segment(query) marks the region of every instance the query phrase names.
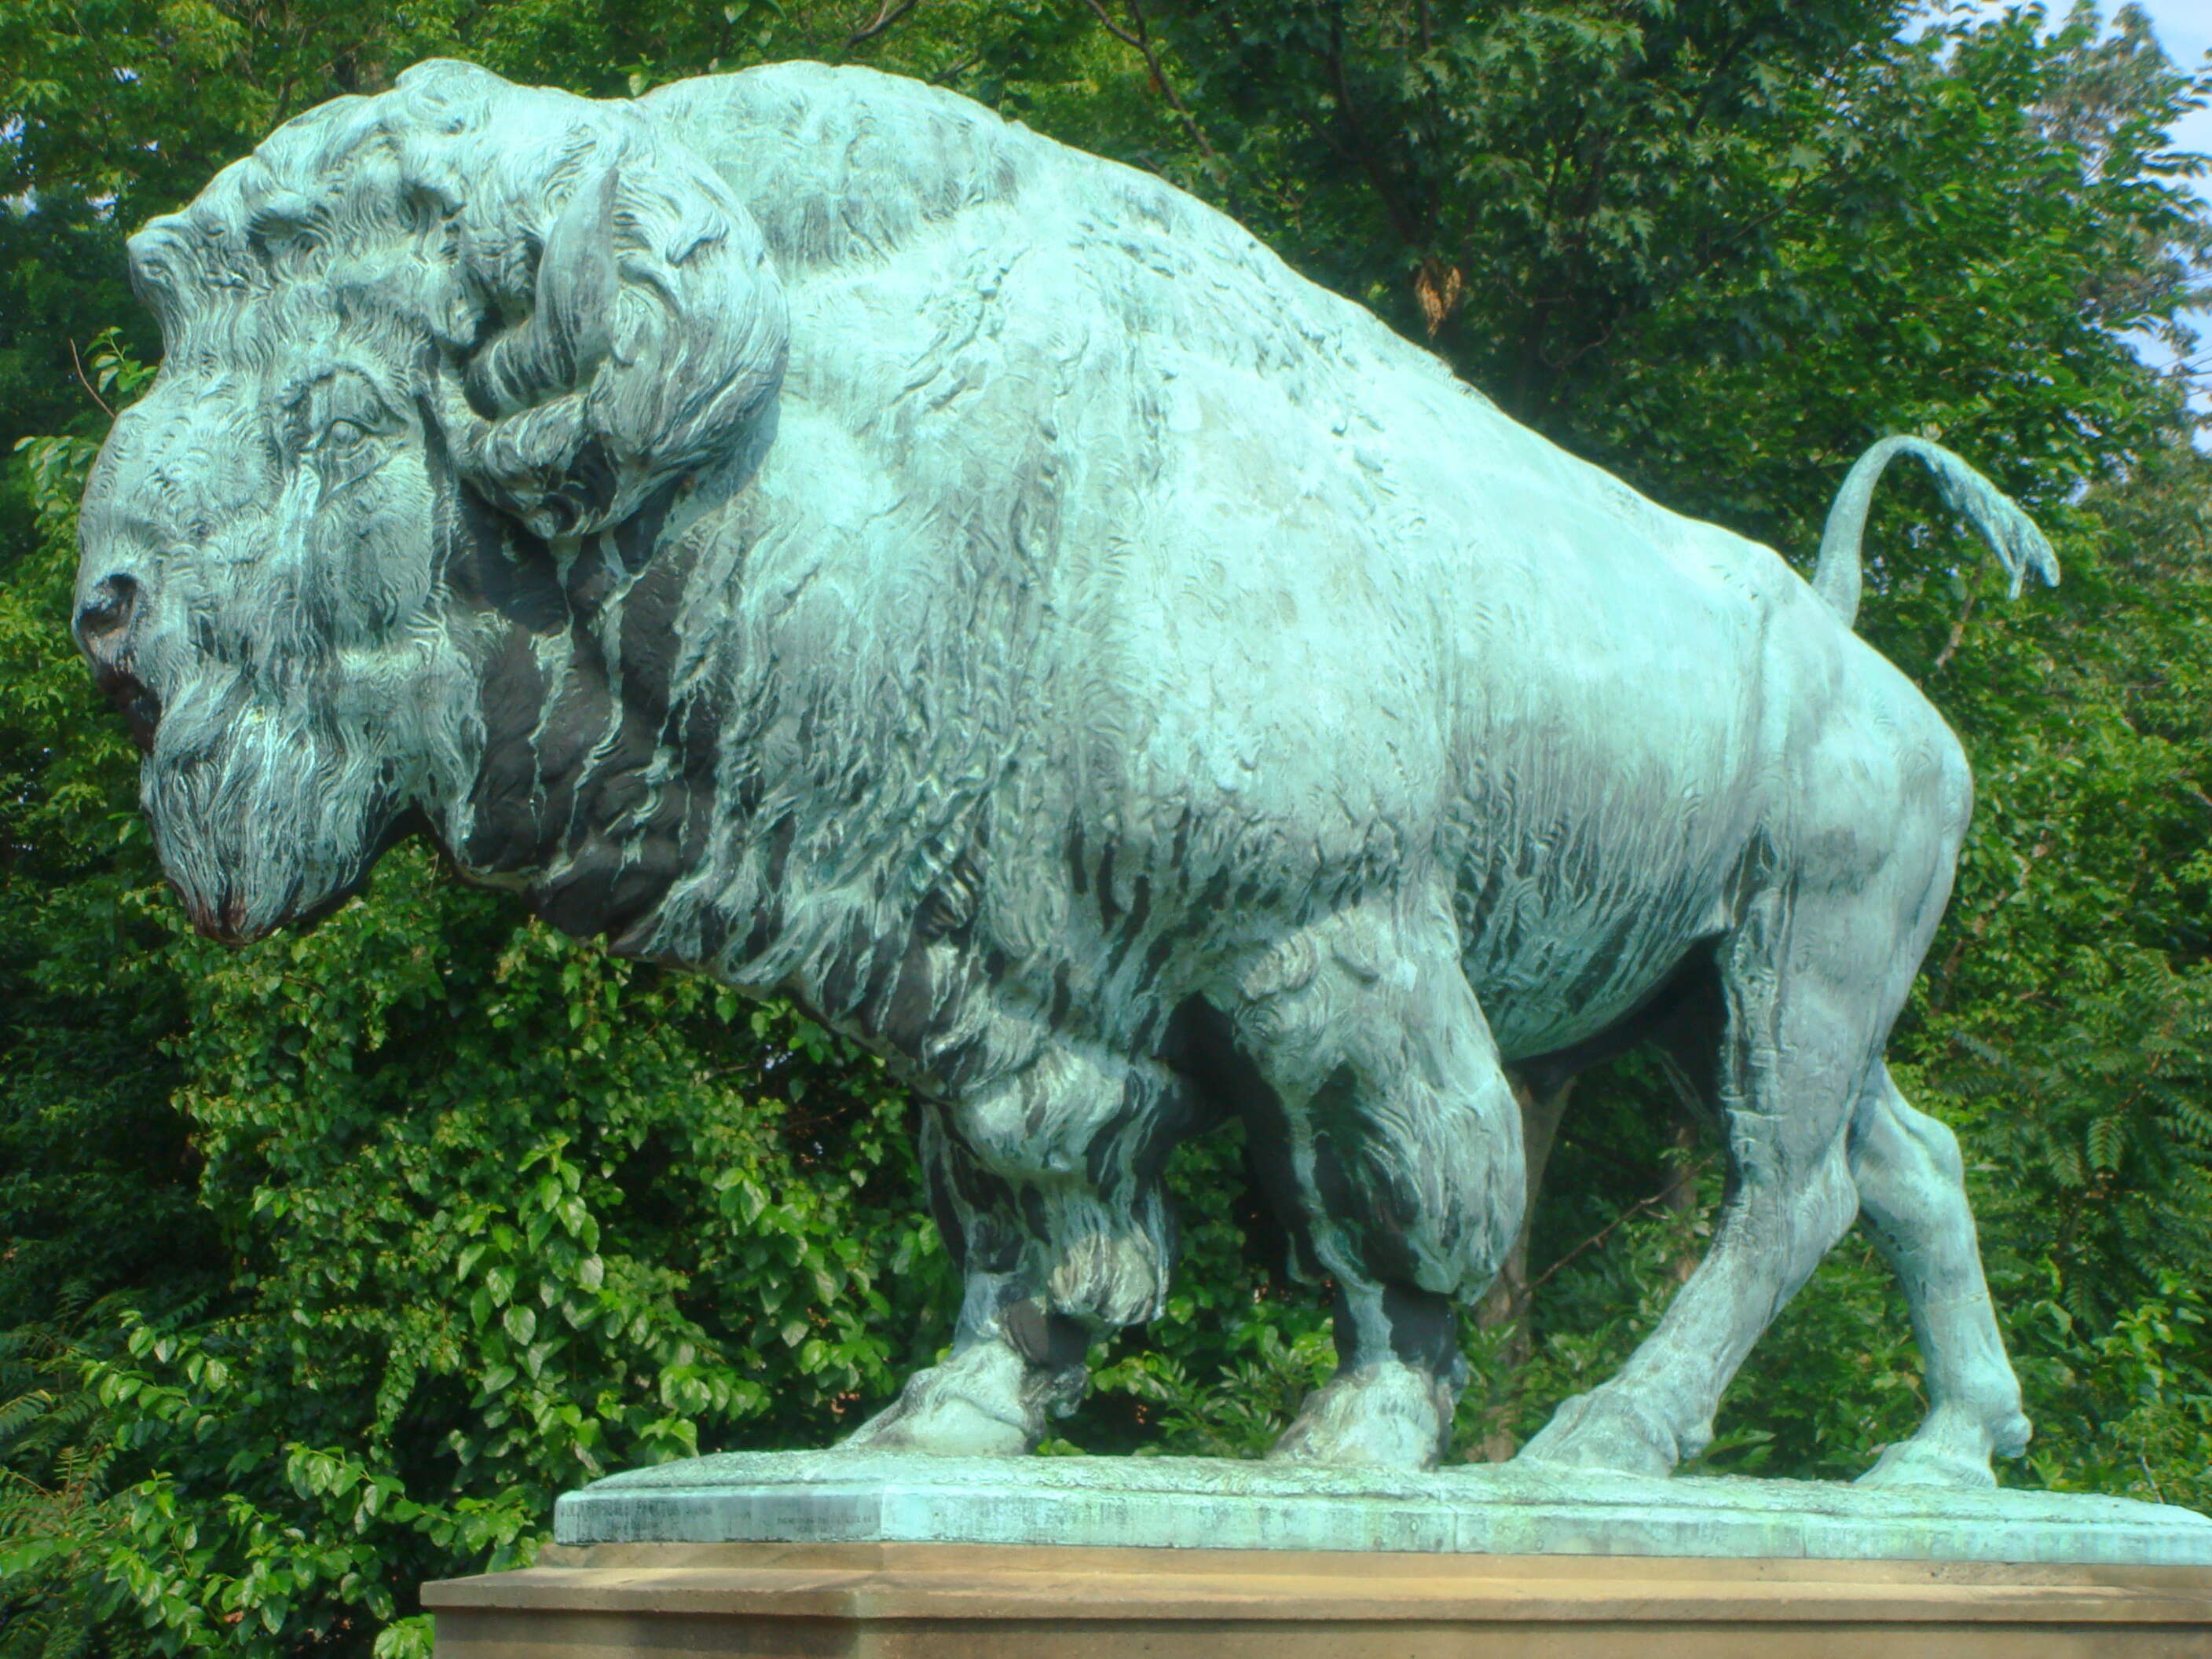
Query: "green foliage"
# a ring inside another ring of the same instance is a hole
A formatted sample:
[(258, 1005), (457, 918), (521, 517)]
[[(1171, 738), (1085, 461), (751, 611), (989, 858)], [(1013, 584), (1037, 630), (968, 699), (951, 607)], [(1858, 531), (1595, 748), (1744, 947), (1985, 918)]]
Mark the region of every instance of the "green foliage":
[[(20, 436), (0, 497), (0, 1659), (80, 1653), (428, 1654), (419, 1581), (531, 1559), (556, 1493), (602, 1470), (720, 1447), (808, 1444), (879, 1402), (945, 1338), (954, 1287), (917, 1200), (904, 1101), (874, 1063), (793, 1013), (566, 942), (408, 848), (317, 932), (225, 953), (184, 931), (135, 813), (135, 759), (67, 641), (75, 500), (109, 410), (135, 395), (153, 342), (121, 279), (120, 233), (184, 199), (279, 118), (437, 52), (603, 95), (777, 56), (860, 61), (948, 83), (1059, 137), (1156, 170), (1237, 212), (1307, 273), (1377, 308), (1544, 430), (1675, 506), (1804, 552), (1844, 466), (1884, 430), (1937, 434), (2036, 506), (2067, 581), (2014, 607), (1924, 484), (1892, 488), (1869, 529), (1865, 629), (1967, 738), (1982, 796), (1951, 911), (1893, 1054), (1907, 1092), (1960, 1130), (1991, 1274), (2039, 1433), (2022, 1480), (2212, 1506), (2212, 1341), (2201, 1269), (2211, 1244), (2212, 465), (2190, 446), (2178, 387), (2139, 366), (2118, 332), (2173, 335), (2209, 241), (2164, 137), (2190, 93), (2136, 16), (1940, 16), (1915, 33), (1897, 4), (1537, 0), (1449, 14), (1418, 0), (937, 0), (910, 9), (526, 0), (269, 7), (247, 0), (21, 0), (0, 12), (9, 208), (0, 213), (0, 397)], [(1650, 1069), (1632, 1057), (1578, 1088), (1538, 1207), (1525, 1319), (1469, 1331), (1461, 1446), (1510, 1443), (1626, 1357), (1709, 1235), (1720, 1178)], [(1184, 1267), (1165, 1319), (1095, 1352), (1097, 1390), (1050, 1449), (1256, 1455), (1331, 1364), (1325, 1309), (1281, 1282), (1234, 1130), (1182, 1149), (1170, 1173), (1187, 1220)], [(1706, 1469), (1842, 1478), (1911, 1428), (1925, 1402), (1900, 1303), (1870, 1246), (1848, 1239), (1761, 1344), (1724, 1408)]]
[(2012, 1334), (2022, 1374), (2047, 1404), (2027, 1462), (2039, 1483), (2057, 1490), (2103, 1492), (2212, 1510), (2212, 1374), (2204, 1359), (2211, 1308), (2197, 1279), (2169, 1275), (2112, 1319), (2090, 1325), (2075, 1320), (2056, 1295), (2039, 1298), (2015, 1313)]

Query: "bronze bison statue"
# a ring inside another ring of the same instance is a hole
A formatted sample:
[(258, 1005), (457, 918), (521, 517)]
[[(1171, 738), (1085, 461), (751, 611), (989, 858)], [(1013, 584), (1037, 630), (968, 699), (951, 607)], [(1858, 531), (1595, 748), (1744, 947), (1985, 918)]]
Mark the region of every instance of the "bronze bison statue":
[(469, 878), (513, 890), (558, 927), (805, 1006), (884, 1056), (919, 1097), (928, 1200), (965, 1283), (952, 1351), (846, 1443), (943, 1453), (1018, 1453), (1085, 1388), (1087, 1345), (1160, 1309), (1174, 1245), (1161, 1169), (1178, 1139), (1240, 1117), (1300, 1277), (1331, 1288), (1341, 1370), (1304, 1403), (1279, 1456), (1417, 1467), (1439, 1457), (1464, 1377), (1455, 1310), (1493, 1279), (1525, 1204), (1518, 1076), (1548, 1085), (1633, 1041), (1665, 1044), (1725, 1127), (1731, 1180), (1709, 1255), (1619, 1376), (1564, 1405), (1524, 1458), (1656, 1473), (1697, 1450), (1746, 1352), (1856, 1215), (1896, 1264), (1927, 1362), (1929, 1415), (1876, 1479), (1979, 1483), (2027, 1434), (1985, 1290), (1953, 1137), (1900, 1097), (1882, 1052), (1948, 896), (1972, 798), (1960, 744), (1911, 684), (1851, 632), (1866, 490), (1891, 452), (1911, 449), (2019, 574), (2056, 574), (2033, 526), (1954, 457), (1893, 440), (1853, 474), (1812, 586), (1763, 546), (1668, 512), (1522, 428), (1365, 312), (1303, 281), (1232, 222), (1154, 179), (1057, 145), (950, 94), (863, 70), (780, 64), (598, 103), (442, 62), (301, 115), (130, 246), (167, 346), (158, 381), (116, 422), (84, 500), (78, 638), (144, 748), (143, 797), (166, 869), (199, 928), (246, 941), (343, 901), (397, 833), (419, 823)]

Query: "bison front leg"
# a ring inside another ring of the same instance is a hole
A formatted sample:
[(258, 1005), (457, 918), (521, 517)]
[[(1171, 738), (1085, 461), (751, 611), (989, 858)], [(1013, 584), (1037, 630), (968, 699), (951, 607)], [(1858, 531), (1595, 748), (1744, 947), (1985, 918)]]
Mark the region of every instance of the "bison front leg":
[(1237, 1047), (1256, 1072), (1243, 1103), (1253, 1156), (1291, 1238), (1294, 1273), (1333, 1285), (1339, 1372), (1309, 1398), (1270, 1455), (1324, 1464), (1426, 1468), (1446, 1449), (1467, 1367), (1459, 1350), (1456, 1306), (1486, 1289), (1516, 1234), (1524, 1196), (1519, 1111), (1488, 1028), (1459, 965), (1456, 933), (1444, 906), (1419, 899), (1358, 906), (1301, 931), (1247, 966), (1233, 1022)]
[(946, 1121), (946, 1109), (933, 1101), (924, 1104), (919, 1148), (933, 1216), (962, 1280), (963, 1296), (948, 1358), (909, 1376), (897, 1399), (840, 1443), (840, 1449), (923, 1453), (954, 1456), (1021, 1455), (1034, 1449), (1050, 1416), (1071, 1411), (1087, 1389), (1088, 1327), (1051, 1311), (1042, 1292), (1043, 1278), (1015, 1186), (985, 1166)]
[(930, 1103), (924, 1109), (921, 1150), (933, 1212), (963, 1279), (963, 1301), (949, 1357), (909, 1378), (897, 1400), (840, 1443), (841, 1449), (966, 1455), (1018, 1455), (1032, 1450), (1052, 1418), (1070, 1413), (1087, 1391), (1089, 1346), (1114, 1329), (1152, 1318), (1164, 1298), (1171, 1253), (1171, 1222), (1157, 1176), (1166, 1150), (1188, 1121), (1188, 1102), (1180, 1081), (1158, 1065), (1133, 1065), (1092, 1050), (1054, 1042), (1019, 1073), (957, 1104)]

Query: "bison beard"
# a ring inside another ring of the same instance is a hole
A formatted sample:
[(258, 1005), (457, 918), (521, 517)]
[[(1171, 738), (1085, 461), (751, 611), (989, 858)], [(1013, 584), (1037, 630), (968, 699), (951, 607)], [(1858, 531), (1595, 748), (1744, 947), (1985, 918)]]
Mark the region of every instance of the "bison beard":
[[(235, 944), (257, 940), (289, 922), (319, 916), (358, 889), (389, 840), (402, 805), (427, 775), (464, 775), (470, 730), (465, 697), (404, 702), (380, 708), (354, 669), (325, 668), (279, 685), (239, 671), (202, 674), (161, 712), (141, 792), (165, 871), (200, 933)], [(386, 668), (393, 681), (413, 679), (416, 697), (445, 677), (417, 668)], [(425, 757), (411, 767), (398, 757), (411, 753)], [(418, 647), (392, 653), (420, 658)]]

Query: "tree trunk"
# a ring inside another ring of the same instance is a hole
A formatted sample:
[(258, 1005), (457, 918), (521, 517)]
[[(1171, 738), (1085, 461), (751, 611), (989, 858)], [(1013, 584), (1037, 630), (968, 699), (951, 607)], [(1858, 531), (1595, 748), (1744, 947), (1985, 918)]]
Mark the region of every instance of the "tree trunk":
[(1482, 1330), (1509, 1329), (1498, 1360), (1498, 1372), (1491, 1383), (1490, 1423), (1480, 1443), (1480, 1455), (1485, 1461), (1503, 1462), (1513, 1455), (1518, 1443), (1510, 1426), (1518, 1402), (1520, 1372), (1531, 1352), (1528, 1318), (1528, 1249), (1534, 1215), (1545, 1172), (1573, 1085), (1572, 1079), (1540, 1098), (1516, 1081), (1514, 1090), (1521, 1108), (1526, 1166), (1526, 1200), (1519, 1231), (1495, 1281), (1476, 1306), (1476, 1324)]
[(1673, 1139), (1680, 1156), (1663, 1199), (1663, 1209), (1677, 1229), (1678, 1244), (1667, 1268), (1669, 1276), (1678, 1284), (1686, 1283), (1703, 1258), (1689, 1228), (1698, 1207), (1698, 1180), (1702, 1161), (1698, 1157), (1699, 1126), (1686, 1112), (1676, 1120)]

